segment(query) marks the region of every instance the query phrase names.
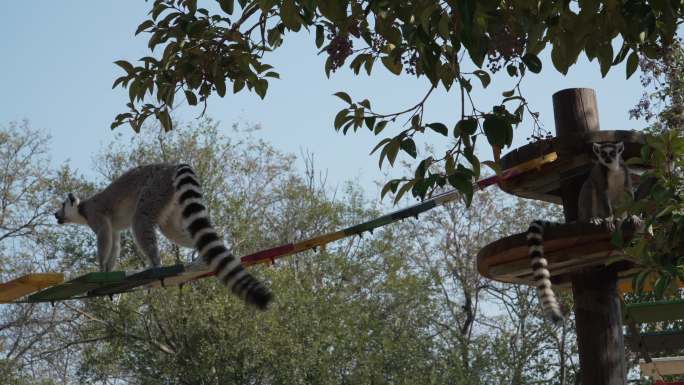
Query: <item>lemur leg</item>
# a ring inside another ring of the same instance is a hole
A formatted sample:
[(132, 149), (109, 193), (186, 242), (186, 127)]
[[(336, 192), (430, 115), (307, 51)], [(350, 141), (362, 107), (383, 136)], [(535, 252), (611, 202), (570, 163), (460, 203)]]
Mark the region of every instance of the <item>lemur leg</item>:
[(604, 211), (601, 211), (606, 214), (605, 221), (605, 225), (608, 230), (612, 232), (616, 229), (616, 218), (615, 218), (611, 201), (607, 191), (601, 193), (602, 203)]
[(112, 245), (108, 260), (106, 262), (107, 271), (113, 271), (120, 255), (121, 246), (120, 231), (112, 231)]
[(101, 271), (109, 271), (107, 266), (108, 260), (111, 254), (112, 248), (112, 229), (111, 224), (108, 219), (104, 218), (97, 224), (98, 229), (97, 233), (97, 237), (98, 261)]
[(159, 199), (158, 194), (151, 189), (142, 189), (133, 218), (132, 231), (136, 244), (141, 252), (145, 255), (150, 263), (154, 267), (159, 267), (161, 263), (157, 242), (156, 226), (162, 211), (167, 202)]

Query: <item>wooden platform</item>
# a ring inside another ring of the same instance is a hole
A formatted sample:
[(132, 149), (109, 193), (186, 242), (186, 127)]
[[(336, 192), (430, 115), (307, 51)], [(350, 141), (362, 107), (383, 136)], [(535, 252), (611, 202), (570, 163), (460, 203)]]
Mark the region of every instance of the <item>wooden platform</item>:
[(536, 199), (558, 204), (562, 204), (560, 187), (562, 180), (580, 176), (588, 172), (592, 165), (592, 142), (610, 142), (621, 141), (626, 145), (623, 154), (624, 159), (639, 156), (641, 147), (645, 142), (645, 136), (641, 132), (623, 130), (603, 131), (592, 132), (580, 135), (568, 135), (540, 141), (523, 146), (504, 155), (501, 159), (501, 169), (507, 169), (552, 152), (558, 153), (558, 160), (545, 166), (534, 172), (525, 174), (500, 184), (501, 189), (514, 195), (526, 198)]
[[(635, 272), (634, 263), (628, 260), (619, 250), (615, 250), (611, 242), (611, 233), (602, 226), (597, 226), (587, 223), (571, 223), (552, 227), (547, 229), (544, 234), (544, 250), (554, 284), (566, 284), (568, 280), (568, 274), (587, 267), (605, 265), (609, 263), (621, 262), (623, 268), (620, 275), (626, 277)], [(477, 256), (477, 266), (481, 275), (502, 282), (533, 285), (527, 242), (524, 232), (497, 240), (481, 249)], [(630, 224), (626, 223), (622, 226), (625, 238), (630, 238), (635, 228)]]

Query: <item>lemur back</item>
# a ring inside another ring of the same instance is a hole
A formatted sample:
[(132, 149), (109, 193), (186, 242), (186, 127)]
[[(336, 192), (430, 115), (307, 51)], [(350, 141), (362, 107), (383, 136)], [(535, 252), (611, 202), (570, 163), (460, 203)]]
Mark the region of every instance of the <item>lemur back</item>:
[[(617, 143), (593, 143), (592, 148), (597, 160), (582, 186), (578, 199), (578, 221), (596, 224), (604, 223), (611, 231), (614, 227), (613, 222), (613, 208), (620, 199), (626, 194), (632, 194), (631, 182), (628, 169), (625, 165), (621, 156), (624, 148), (622, 141)], [(544, 230), (559, 223), (538, 220), (533, 221), (526, 233), (529, 248), (528, 253), (530, 257), (533, 276), (543, 312), (556, 325), (564, 319), (557, 299), (551, 287), (550, 274), (547, 261), (544, 257), (543, 244), (543, 238)]]
[(216, 277), (234, 293), (248, 302), (262, 309), (266, 309), (273, 296), (266, 287), (252, 276), (242, 267), (238, 258), (234, 257), (210, 222), (203, 200), (201, 186), (195, 173), (189, 165), (153, 164), (131, 169), (115, 180), (105, 189), (81, 203), (71, 193), (55, 215), (59, 223), (71, 223), (86, 224), (97, 234), (98, 256), (101, 271), (112, 271), (120, 252), (120, 232), (130, 227), (136, 244), (154, 267), (159, 266), (161, 262), (157, 246), (156, 227), (170, 240), (178, 245), (195, 248), (204, 262), (216, 273)]

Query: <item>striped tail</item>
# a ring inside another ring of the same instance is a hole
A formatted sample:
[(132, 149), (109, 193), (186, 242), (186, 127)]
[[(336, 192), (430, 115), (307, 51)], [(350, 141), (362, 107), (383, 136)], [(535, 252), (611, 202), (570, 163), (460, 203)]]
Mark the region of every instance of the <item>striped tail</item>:
[(211, 224), (203, 202), (201, 187), (196, 175), (190, 166), (186, 164), (181, 164), (177, 166), (173, 182), (177, 198), (182, 210), (182, 221), (184, 229), (191, 235), (194, 245), (203, 261), (215, 272), (217, 278), (235, 294), (247, 302), (256, 306), (264, 311), (273, 297), (271, 292), (267, 288), (244, 269), (239, 260), (230, 252), (217, 232)]
[(540, 302), (543, 311), (550, 321), (557, 325), (561, 323), (564, 318), (560, 309), (560, 306), (554, 293), (551, 287), (550, 274), (547, 261), (544, 257), (543, 244), (543, 238), (544, 228), (554, 223), (551, 222), (537, 220), (532, 222), (526, 234), (533, 275), (537, 289)]

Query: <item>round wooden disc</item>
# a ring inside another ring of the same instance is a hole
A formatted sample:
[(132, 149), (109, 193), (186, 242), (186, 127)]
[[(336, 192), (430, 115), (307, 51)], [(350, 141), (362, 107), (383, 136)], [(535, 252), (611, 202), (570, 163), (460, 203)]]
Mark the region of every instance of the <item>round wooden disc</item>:
[[(554, 283), (564, 283), (569, 274), (589, 267), (599, 266), (622, 261), (623, 271), (622, 275), (629, 275), (635, 271), (631, 270), (634, 266), (620, 250), (616, 250), (611, 243), (611, 232), (601, 226), (597, 226), (587, 223), (567, 223), (547, 228), (544, 233), (544, 251)], [(477, 258), (477, 266), (481, 275), (498, 281), (512, 283), (533, 284), (530, 258), (528, 254), (528, 247), (525, 232), (506, 237), (489, 244), (479, 251)], [(634, 226), (626, 222), (622, 228), (624, 237), (629, 240), (634, 231)]]
[(543, 140), (523, 146), (508, 153), (501, 158), (501, 169), (507, 169), (520, 164), (542, 156), (551, 152), (555, 152), (559, 155), (557, 160), (534, 171), (528, 172), (499, 184), (502, 190), (517, 196), (561, 204), (560, 184), (562, 180), (586, 174), (592, 166), (593, 152), (591, 146), (593, 142), (613, 142), (622, 141), (626, 147), (623, 153), (623, 159), (627, 159), (640, 156), (640, 152), (645, 140), (644, 134), (636, 131), (618, 130), (614, 131), (601, 131), (591, 132), (579, 135), (568, 135)]

